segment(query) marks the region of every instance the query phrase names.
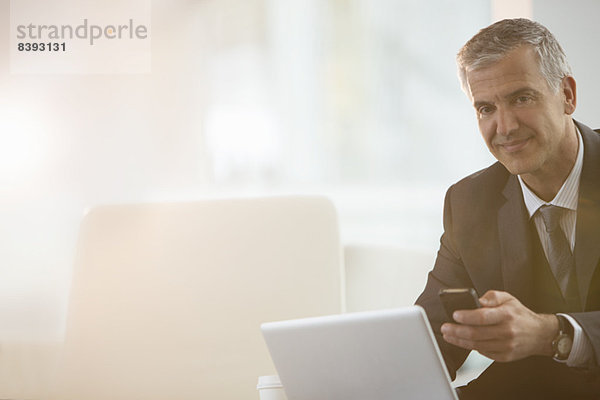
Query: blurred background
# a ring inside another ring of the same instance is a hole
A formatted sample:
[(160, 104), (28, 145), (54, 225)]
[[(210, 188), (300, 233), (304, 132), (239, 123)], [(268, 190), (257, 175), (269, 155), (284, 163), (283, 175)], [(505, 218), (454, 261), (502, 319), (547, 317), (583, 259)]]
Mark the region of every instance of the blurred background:
[[(445, 190), (451, 183), (493, 162), (479, 136), (473, 112), (457, 81), (454, 57), (459, 47), (481, 28), (503, 17), (527, 16), (542, 22), (556, 35), (568, 55), (578, 83), (578, 107), (575, 117), (594, 128), (600, 127), (595, 94), (600, 88), (596, 70), (600, 35), (592, 19), (600, 13), (600, 3), (592, 0), (557, 1), (415, 0), (152, 0), (152, 72), (147, 74), (97, 75), (35, 75), (9, 73), (9, 0), (0, 0), (0, 340), (60, 340), (63, 334), (78, 225), (86, 209), (95, 204), (167, 201), (187, 201), (207, 198), (291, 194), (319, 194), (329, 196), (338, 208), (343, 245), (394, 247), (427, 254), (433, 261), (442, 231), (442, 207)], [(409, 274), (423, 278), (412, 285), (418, 294), (431, 264)]]

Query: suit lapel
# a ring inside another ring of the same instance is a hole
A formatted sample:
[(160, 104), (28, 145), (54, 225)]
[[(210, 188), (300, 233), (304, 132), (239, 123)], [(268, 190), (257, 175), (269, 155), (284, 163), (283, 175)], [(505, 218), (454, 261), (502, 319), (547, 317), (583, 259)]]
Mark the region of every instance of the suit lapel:
[(516, 176), (510, 175), (502, 193), (507, 200), (500, 208), (498, 214), (498, 224), (501, 252), (501, 258), (504, 286), (505, 290), (515, 296), (523, 303), (531, 307), (531, 302), (533, 298), (533, 250), (528, 213), (524, 204), (520, 185)]
[(599, 260), (600, 254), (600, 136), (588, 127), (579, 123), (576, 123), (582, 135), (584, 146), (584, 154), (583, 167), (580, 180), (578, 208), (577, 214), (575, 256), (577, 277), (581, 299), (585, 309), (591, 280)]

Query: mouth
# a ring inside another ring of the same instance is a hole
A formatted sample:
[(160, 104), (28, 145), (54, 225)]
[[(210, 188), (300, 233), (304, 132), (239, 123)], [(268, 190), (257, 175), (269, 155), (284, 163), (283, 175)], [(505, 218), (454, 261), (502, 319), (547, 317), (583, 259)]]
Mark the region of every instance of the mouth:
[(531, 138), (524, 138), (526, 139), (515, 140), (505, 143), (500, 143), (496, 145), (508, 153), (512, 153), (517, 152), (523, 149), (528, 143), (530, 139)]

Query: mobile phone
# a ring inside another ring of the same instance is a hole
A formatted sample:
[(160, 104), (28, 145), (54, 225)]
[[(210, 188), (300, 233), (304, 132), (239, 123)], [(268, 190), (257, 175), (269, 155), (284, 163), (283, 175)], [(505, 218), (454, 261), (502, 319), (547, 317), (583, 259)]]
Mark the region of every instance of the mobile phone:
[(472, 288), (452, 288), (450, 289), (441, 289), (439, 292), (439, 297), (443, 304), (449, 319), (456, 323), (452, 315), (457, 310), (464, 310), (480, 308), (481, 306), (479, 302), (477, 292)]

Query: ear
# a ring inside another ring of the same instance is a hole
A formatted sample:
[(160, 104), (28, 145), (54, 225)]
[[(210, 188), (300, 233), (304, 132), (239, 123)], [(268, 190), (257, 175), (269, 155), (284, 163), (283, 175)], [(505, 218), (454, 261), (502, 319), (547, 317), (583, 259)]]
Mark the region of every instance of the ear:
[(562, 93), (564, 97), (564, 108), (565, 114), (571, 115), (575, 111), (576, 105), (576, 84), (575, 79), (571, 76), (567, 76), (562, 79), (561, 86)]

